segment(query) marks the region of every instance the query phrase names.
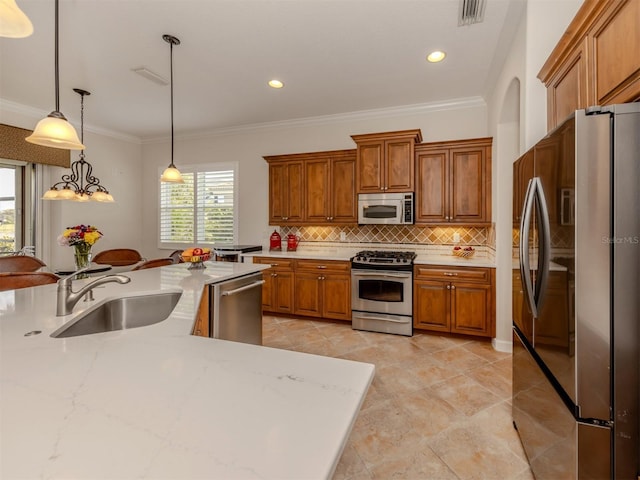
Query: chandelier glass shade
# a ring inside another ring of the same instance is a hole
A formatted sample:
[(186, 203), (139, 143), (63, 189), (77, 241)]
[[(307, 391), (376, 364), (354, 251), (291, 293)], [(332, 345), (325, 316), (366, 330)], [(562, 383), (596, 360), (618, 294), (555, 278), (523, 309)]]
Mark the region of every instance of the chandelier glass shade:
[(81, 150), (85, 148), (78, 136), (74, 128), (60, 111), (59, 104), (59, 30), (58, 26), (59, 22), (59, 1), (55, 0), (55, 45), (54, 49), (55, 53), (54, 61), (55, 67), (55, 110), (45, 118), (38, 122), (35, 129), (31, 135), (25, 138), (27, 142), (43, 146), (62, 149), (77, 150)]
[[(73, 162), (70, 167), (72, 173), (63, 175), (61, 181), (54, 184), (42, 197), (43, 200), (68, 200), (82, 202), (92, 201), (105, 202), (114, 202), (113, 198), (106, 188), (100, 184), (100, 180), (92, 175), (93, 166), (85, 160), (85, 153), (81, 150), (78, 160)], [(81, 136), (83, 141), (84, 121), (84, 96), (91, 94), (87, 91), (77, 88), (73, 90), (81, 96)]]
[(180, 45), (180, 40), (173, 36), (167, 34), (163, 35), (163, 40), (170, 44), (170, 80), (171, 102), (171, 162), (161, 175), (160, 182), (177, 183), (185, 183), (180, 172), (174, 164), (174, 135), (173, 112), (173, 45)]
[(33, 32), (33, 27), (32, 23), (23, 11), (18, 6), (14, 0), (0, 0), (0, 37), (17, 38), (22, 38), (30, 36)]

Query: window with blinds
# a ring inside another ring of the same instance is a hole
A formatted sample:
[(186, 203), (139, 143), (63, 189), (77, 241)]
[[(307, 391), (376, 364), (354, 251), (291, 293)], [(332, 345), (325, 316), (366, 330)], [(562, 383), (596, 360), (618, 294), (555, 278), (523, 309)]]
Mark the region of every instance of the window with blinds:
[(234, 222), (235, 194), (235, 168), (216, 169), (213, 165), (190, 168), (181, 168), (184, 184), (161, 183), (160, 194), (160, 247), (177, 248), (193, 245), (204, 245), (218, 243), (234, 244), (236, 227)]

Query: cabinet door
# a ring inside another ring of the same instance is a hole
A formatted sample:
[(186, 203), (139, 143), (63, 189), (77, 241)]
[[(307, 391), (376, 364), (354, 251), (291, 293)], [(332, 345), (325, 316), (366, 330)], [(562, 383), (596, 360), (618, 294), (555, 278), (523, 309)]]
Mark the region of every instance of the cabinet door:
[(198, 336), (209, 337), (209, 318), (210, 314), (209, 295), (209, 287), (208, 285), (204, 287), (198, 311), (196, 320), (192, 334)]
[(447, 221), (448, 176), (448, 150), (435, 150), (417, 154), (416, 169), (417, 178), (416, 191), (415, 223), (443, 223)]
[(450, 285), (451, 301), (451, 332), (455, 333), (485, 336), (491, 336), (493, 331), (491, 313), (491, 285), (486, 286), (471, 284), (456, 283)]
[(414, 327), (427, 330), (446, 332), (450, 332), (450, 297), (448, 288), (449, 282), (424, 281), (414, 282)]
[(309, 316), (318, 317), (322, 316), (321, 307), (321, 275), (314, 273), (306, 273), (296, 272), (295, 277), (295, 314)]
[(385, 153), (384, 166), (385, 170), (384, 175), (384, 188), (385, 192), (405, 192), (414, 190), (414, 140), (402, 139), (404, 140), (388, 140), (384, 142)]
[(589, 106), (587, 87), (587, 74), (586, 41), (583, 41), (571, 52), (561, 68), (547, 84), (547, 122), (548, 130), (551, 130), (561, 123), (574, 111)]
[(594, 75), (593, 87), (594, 91), (592, 104), (599, 105), (606, 105), (630, 102), (636, 100), (640, 97), (640, 27), (640, 3), (636, 0), (609, 1), (604, 13), (596, 23), (588, 36), (590, 51), (593, 58), (590, 62), (593, 66), (591, 70)]
[(358, 184), (357, 189), (358, 193), (367, 193), (383, 191), (384, 184), (383, 181), (384, 170), (383, 161), (383, 152), (384, 142), (381, 141), (358, 143), (357, 156), (358, 154), (357, 171)]
[(332, 160), (331, 167), (331, 213), (330, 213), (332, 223), (357, 223), (357, 203), (355, 190), (355, 172), (356, 164), (355, 155), (351, 158), (338, 159)]
[(262, 286), (262, 305), (263, 311), (268, 311), (272, 312), (276, 311), (274, 302), (275, 290), (274, 273), (271, 269), (263, 271), (263, 279), (265, 282)]
[(273, 299), (275, 311), (281, 313), (293, 313), (294, 309), (294, 275), (292, 271), (281, 270), (279, 271), (275, 271), (273, 279), (274, 285)]
[(269, 225), (280, 225), (287, 215), (288, 211), (286, 190), (287, 178), (287, 166), (285, 163), (269, 164)]
[(306, 211), (306, 222), (325, 223), (330, 220), (330, 161), (326, 159), (310, 160), (305, 162), (305, 183)]
[(287, 183), (284, 188), (284, 192), (287, 199), (287, 215), (285, 215), (285, 221), (289, 223), (301, 223), (304, 219), (304, 198), (303, 193), (304, 185), (303, 181), (304, 177), (303, 162), (291, 162), (287, 164)]
[(334, 274), (325, 274), (321, 282), (322, 286), (322, 309), (323, 317), (328, 318), (346, 320), (351, 320), (351, 279), (350, 275)]
[(488, 222), (485, 214), (487, 189), (485, 173), (485, 149), (481, 147), (474, 148), (452, 149), (449, 154), (451, 188), (449, 194), (449, 221), (459, 223)]

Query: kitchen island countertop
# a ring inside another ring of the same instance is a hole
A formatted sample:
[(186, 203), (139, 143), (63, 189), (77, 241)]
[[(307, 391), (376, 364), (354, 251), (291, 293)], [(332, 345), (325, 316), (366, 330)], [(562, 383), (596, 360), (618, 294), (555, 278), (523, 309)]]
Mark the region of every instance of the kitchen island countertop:
[[(94, 289), (96, 302), (77, 304), (71, 316), (55, 317), (56, 284), (0, 293), (0, 478), (180, 478), (331, 478), (373, 376), (373, 365), (190, 335), (197, 313), (203, 286), (260, 270), (264, 267), (250, 264), (207, 262), (204, 271), (189, 271), (186, 264), (128, 272), (131, 282), (125, 286), (111, 283)], [(151, 326), (68, 338), (51, 338), (50, 334), (93, 305), (120, 296), (141, 295), (161, 291), (183, 291), (180, 300), (168, 319)], [(93, 279), (74, 281), (75, 289)], [(38, 330), (40, 334), (24, 336)]]

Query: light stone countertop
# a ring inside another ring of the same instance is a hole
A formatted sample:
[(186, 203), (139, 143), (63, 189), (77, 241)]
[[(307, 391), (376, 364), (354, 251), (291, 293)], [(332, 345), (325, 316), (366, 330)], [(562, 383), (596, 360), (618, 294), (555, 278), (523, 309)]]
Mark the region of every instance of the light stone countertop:
[[(49, 335), (90, 306), (80, 301), (70, 316), (55, 317), (56, 284), (0, 293), (0, 478), (204, 479), (331, 478), (374, 374), (374, 365), (190, 335), (204, 284), (213, 283), (261, 270), (262, 266), (235, 263), (207, 262), (207, 269), (191, 273), (184, 264), (124, 273), (132, 279), (126, 286), (112, 283), (96, 288), (94, 305), (111, 298), (164, 291), (182, 291), (181, 299), (168, 319), (152, 326), (67, 338), (53, 338)], [(74, 281), (75, 288), (95, 279)], [(24, 336), (35, 329), (43, 332), (37, 336)]]
[(342, 246), (338, 244), (330, 247), (314, 246), (304, 246), (294, 252), (282, 251), (271, 251), (265, 250), (242, 255), (245, 262), (250, 262), (253, 256), (264, 257), (298, 259), (331, 260), (348, 261), (361, 250), (376, 250), (415, 251), (418, 255), (413, 263), (418, 264), (453, 266), (485, 267), (495, 268), (495, 262), (492, 256), (488, 255), (484, 247), (476, 247), (476, 254), (470, 258), (457, 257), (452, 254), (452, 246), (423, 246), (410, 244), (402, 245), (393, 245), (361, 244), (357, 246), (350, 244)]

